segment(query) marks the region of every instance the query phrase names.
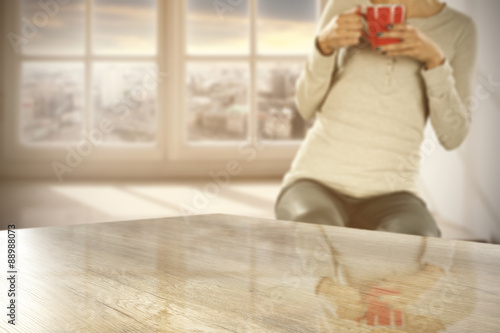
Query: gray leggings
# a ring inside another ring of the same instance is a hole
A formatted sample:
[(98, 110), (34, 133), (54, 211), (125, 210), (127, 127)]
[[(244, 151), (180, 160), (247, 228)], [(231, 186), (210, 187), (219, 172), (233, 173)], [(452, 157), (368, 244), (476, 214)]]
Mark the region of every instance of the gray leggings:
[(318, 224), (373, 230), (433, 237), (441, 237), (441, 233), (434, 220), (423, 201), (409, 192), (399, 192), (367, 198), (355, 198), (336, 191), (316, 181), (307, 179), (301, 179), (283, 189), (278, 197), (275, 206), (275, 214), (277, 219), (282, 220), (313, 223)]

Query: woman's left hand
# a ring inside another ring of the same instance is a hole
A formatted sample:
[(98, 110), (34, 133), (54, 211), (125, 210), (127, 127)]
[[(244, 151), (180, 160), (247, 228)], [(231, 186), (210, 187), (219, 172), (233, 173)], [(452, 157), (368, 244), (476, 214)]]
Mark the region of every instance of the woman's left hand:
[(377, 50), (388, 56), (408, 56), (420, 61), (425, 64), (427, 70), (429, 70), (439, 66), (444, 63), (445, 57), (442, 51), (437, 44), (433, 42), (430, 38), (425, 35), (418, 29), (412, 26), (404, 24), (395, 24), (390, 31), (379, 33), (379, 38), (394, 38), (401, 39), (401, 42), (393, 44), (378, 47)]

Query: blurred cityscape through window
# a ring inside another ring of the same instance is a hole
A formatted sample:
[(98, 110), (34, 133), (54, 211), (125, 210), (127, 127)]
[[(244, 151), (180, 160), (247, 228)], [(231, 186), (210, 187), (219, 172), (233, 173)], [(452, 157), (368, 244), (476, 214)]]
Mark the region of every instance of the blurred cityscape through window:
[(188, 140), (192, 141), (215, 140), (219, 141), (228, 140), (244, 140), (247, 136), (249, 107), (248, 98), (248, 81), (249, 75), (248, 64), (242, 63), (202, 63), (190, 62), (187, 69), (188, 76), (187, 81), (188, 91), (187, 95), (188, 115), (187, 120), (188, 124)]
[[(104, 141), (117, 143), (122, 142), (154, 142), (156, 138), (156, 90), (154, 84), (156, 77), (156, 66), (152, 63), (96, 62), (93, 68), (93, 101), (94, 119), (93, 124), (97, 128), (103, 119), (110, 119), (114, 126), (112, 132), (105, 135)], [(145, 78), (150, 77), (151, 86), (143, 84)]]
[(25, 62), (22, 67), (21, 112), (21, 138), (24, 143), (40, 143), (78, 141), (81, 137), (83, 128), (84, 108), (84, 72), (83, 63), (66, 62)]

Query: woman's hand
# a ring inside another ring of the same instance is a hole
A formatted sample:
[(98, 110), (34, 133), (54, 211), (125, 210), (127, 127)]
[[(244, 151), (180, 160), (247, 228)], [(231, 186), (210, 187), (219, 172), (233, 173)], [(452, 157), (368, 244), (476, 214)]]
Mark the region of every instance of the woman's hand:
[(357, 13), (359, 8), (353, 8), (353, 9), (344, 13), (335, 16), (317, 36), (316, 41), (317, 46), (323, 55), (331, 55), (335, 50), (346, 46), (357, 45), (361, 36), (361, 31), (363, 27), (361, 18)]
[(388, 56), (408, 56), (420, 61), (425, 64), (427, 71), (443, 64), (445, 60), (445, 57), (442, 51), (437, 44), (415, 27), (403, 24), (397, 24), (392, 27), (391, 31), (379, 33), (378, 37), (385, 38), (397, 38), (402, 40), (400, 43), (392, 44), (379, 47), (377, 50)]

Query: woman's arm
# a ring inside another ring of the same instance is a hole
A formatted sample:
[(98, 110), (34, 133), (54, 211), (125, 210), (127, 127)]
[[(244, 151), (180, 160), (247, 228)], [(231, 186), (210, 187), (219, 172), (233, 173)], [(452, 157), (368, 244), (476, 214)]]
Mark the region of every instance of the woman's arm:
[(465, 28), (457, 42), (455, 56), (450, 60), (447, 59), (442, 65), (430, 70), (422, 70), (422, 75), (426, 85), (431, 122), (442, 145), (448, 150), (452, 150), (459, 147), (468, 134), (471, 122), (472, 107), (473, 107), (471, 98), (473, 97), (472, 84), (474, 79), (477, 53), (477, 34), (475, 24), (471, 21)]
[(471, 105), (472, 91), (471, 86), (474, 78), (477, 53), (477, 31), (473, 21), (469, 20), (463, 27), (455, 46), (455, 56), (451, 59), (446, 59), (441, 50), (432, 40), (417, 29), (406, 25), (395, 25), (392, 32), (383, 33), (383, 38), (401, 38), (404, 42), (380, 47), (379, 51), (388, 56), (409, 56), (421, 61), (424, 65), (421, 74), (425, 82), (431, 122), (442, 145), (449, 150), (457, 148), (464, 140), (469, 130), (472, 110)]
[[(358, 43), (361, 29), (361, 20), (358, 24), (355, 20), (360, 18), (351, 13), (346, 13), (341, 19), (338, 16), (353, 5), (351, 0), (330, 0), (327, 4), (319, 23), (317, 35), (314, 42), (314, 49), (309, 57), (305, 68), (298, 79), (296, 86), (296, 95), (295, 100), (300, 114), (306, 120), (313, 118), (316, 112), (320, 107), (324, 100), (331, 86), (332, 79), (336, 69), (336, 63), (339, 49), (343, 46), (353, 45)], [(333, 19), (337, 17), (337, 21)]]

